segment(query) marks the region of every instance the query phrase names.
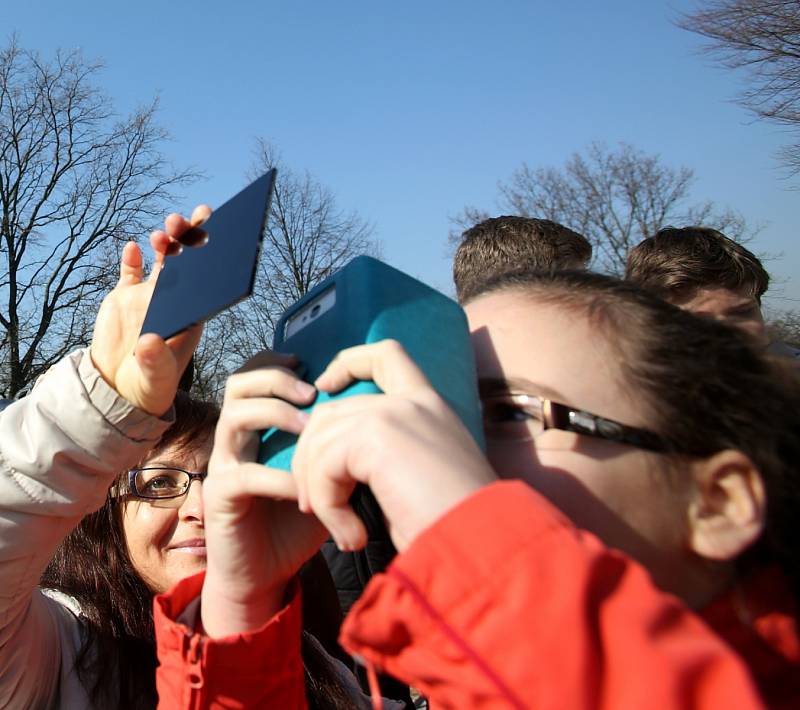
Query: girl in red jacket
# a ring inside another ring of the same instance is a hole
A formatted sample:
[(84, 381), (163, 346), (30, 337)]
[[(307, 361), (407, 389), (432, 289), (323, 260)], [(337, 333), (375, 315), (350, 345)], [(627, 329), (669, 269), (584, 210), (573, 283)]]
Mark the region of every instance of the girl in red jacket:
[[(346, 503), (357, 480), (369, 484), (387, 518), (399, 556), (385, 575), (374, 580), (345, 623), (342, 642), (372, 668), (379, 667), (420, 688), (439, 707), (637, 708), (797, 706), (800, 655), (795, 616), (796, 486), (792, 467), (800, 455), (797, 386), (725, 326), (700, 320), (625, 284), (595, 274), (504, 275), (466, 305), (476, 351), (491, 467), (457, 420), (398, 346), (387, 343), (344, 351), (315, 384), (319, 390), (336, 391), (355, 379), (374, 379), (386, 394), (352, 398), (316, 407), (309, 420), (288, 403), (303, 404), (312, 397), (287, 370), (272, 368), (232, 378), (227, 395), (228, 426), (218, 428), (206, 490), (206, 516), (209, 562), (200, 610), (209, 648), (235, 654), (245, 647), (273, 654), (299, 604), (290, 587), (291, 571), (322, 535), (317, 518), (344, 550), (364, 545), (364, 528)], [(302, 433), (290, 475), (245, 463), (253, 445), (246, 432), (272, 425)], [(185, 661), (166, 651), (161, 688), (185, 686)], [(206, 700), (232, 685), (201, 660), (194, 670), (207, 673)], [(181, 587), (162, 603), (161, 628), (180, 611), (174, 601), (193, 596)], [(296, 498), (305, 517), (276, 500), (262, 505), (255, 497)], [(529, 484), (495, 482), (497, 473)], [(258, 518), (269, 534), (254, 537)]]

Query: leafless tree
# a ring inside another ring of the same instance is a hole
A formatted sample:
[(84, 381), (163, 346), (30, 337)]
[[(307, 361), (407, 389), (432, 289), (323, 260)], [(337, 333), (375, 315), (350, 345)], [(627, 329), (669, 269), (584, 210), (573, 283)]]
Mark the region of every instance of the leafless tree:
[(275, 325), (285, 309), (353, 258), (361, 254), (379, 255), (379, 247), (373, 236), (373, 227), (355, 212), (342, 210), (331, 190), (306, 171), (301, 173), (293, 171), (269, 142), (259, 138), (251, 178), (275, 166), (278, 172), (269, 218), (266, 225), (254, 292), (248, 300), (209, 323), (196, 360), (197, 383), (195, 390), (216, 396), (220, 395), (226, 373), (241, 364), (243, 360), (261, 350), (272, 347)]
[[(735, 70), (743, 70), (747, 73), (748, 87), (739, 96), (741, 104), (758, 116), (790, 127), (793, 135), (800, 136), (800, 4), (795, 0), (704, 0), (697, 12), (685, 15), (679, 20), (678, 26), (707, 38), (706, 51), (723, 66)], [(800, 172), (800, 139), (783, 148), (781, 158), (794, 174)]]
[[(649, 155), (625, 143), (612, 150), (602, 143), (593, 143), (582, 153), (574, 153), (562, 167), (532, 168), (525, 163), (515, 171), (509, 182), (498, 182), (500, 212), (553, 220), (581, 233), (593, 244), (595, 268), (615, 274), (622, 274), (628, 250), (643, 238), (668, 225), (701, 224), (719, 229), (738, 241), (749, 236), (748, 228), (742, 216), (729, 210), (719, 212), (711, 202), (687, 206), (694, 174), (688, 167), (674, 168), (664, 164), (658, 155)], [(489, 216), (487, 212), (468, 206), (463, 212), (452, 220), (456, 228), (451, 233), (451, 243), (457, 244), (462, 230)]]
[(796, 348), (800, 348), (800, 311), (796, 310), (789, 310), (773, 314), (766, 319), (767, 330), (771, 341), (781, 342)]
[(100, 66), (86, 61), (79, 52), (57, 53), (53, 60), (44, 60), (36, 53), (22, 50), (14, 39), (0, 53), (0, 201), (2, 208), (0, 227), (0, 390), (5, 397), (13, 397), (69, 350), (88, 342), (97, 300), (114, 282), (120, 243), (140, 236), (162, 215), (164, 202), (171, 197), (171, 190), (191, 178), (190, 173), (173, 171), (158, 150), (166, 134), (154, 123), (155, 104), (148, 105), (123, 120), (114, 116), (109, 99), (93, 82)]

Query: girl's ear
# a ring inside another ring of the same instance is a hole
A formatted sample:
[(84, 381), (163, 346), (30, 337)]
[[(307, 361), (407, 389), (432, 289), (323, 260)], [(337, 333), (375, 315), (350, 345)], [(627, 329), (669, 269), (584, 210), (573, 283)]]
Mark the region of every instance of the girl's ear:
[(689, 547), (700, 557), (716, 560), (733, 560), (758, 539), (764, 529), (766, 517), (766, 495), (761, 475), (749, 458), (740, 451), (728, 449), (692, 465), (692, 472), (695, 484), (695, 495), (689, 507)]

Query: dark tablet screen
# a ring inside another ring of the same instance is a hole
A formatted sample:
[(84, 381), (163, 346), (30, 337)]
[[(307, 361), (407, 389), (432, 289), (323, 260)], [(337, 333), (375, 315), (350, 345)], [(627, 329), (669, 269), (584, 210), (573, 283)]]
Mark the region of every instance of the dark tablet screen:
[(212, 213), (208, 221), (192, 232), (197, 242), (201, 244), (207, 234), (207, 242), (201, 246), (184, 246), (181, 254), (167, 258), (156, 284), (142, 328), (141, 333), (155, 333), (166, 339), (199, 322), (207, 320), (223, 310), (241, 301), (252, 293), (260, 247), (277, 171), (272, 169), (257, 179)]

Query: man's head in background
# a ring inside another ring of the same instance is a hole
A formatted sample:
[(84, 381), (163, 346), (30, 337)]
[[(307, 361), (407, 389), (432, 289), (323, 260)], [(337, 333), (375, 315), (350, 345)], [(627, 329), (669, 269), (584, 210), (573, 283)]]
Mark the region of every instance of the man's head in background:
[(501, 216), (484, 220), (464, 232), (454, 257), (453, 272), (457, 298), (462, 303), (480, 290), (487, 281), (504, 273), (523, 270), (530, 271), (585, 270), (592, 255), (592, 247), (585, 237), (553, 221), (515, 216)]
[(761, 311), (761, 298), (769, 284), (769, 275), (753, 253), (715, 229), (693, 226), (682, 228), (668, 227), (647, 238), (631, 250), (628, 256), (625, 278), (656, 294), (675, 305), (698, 314), (713, 317), (747, 332), (766, 347), (768, 340)]

